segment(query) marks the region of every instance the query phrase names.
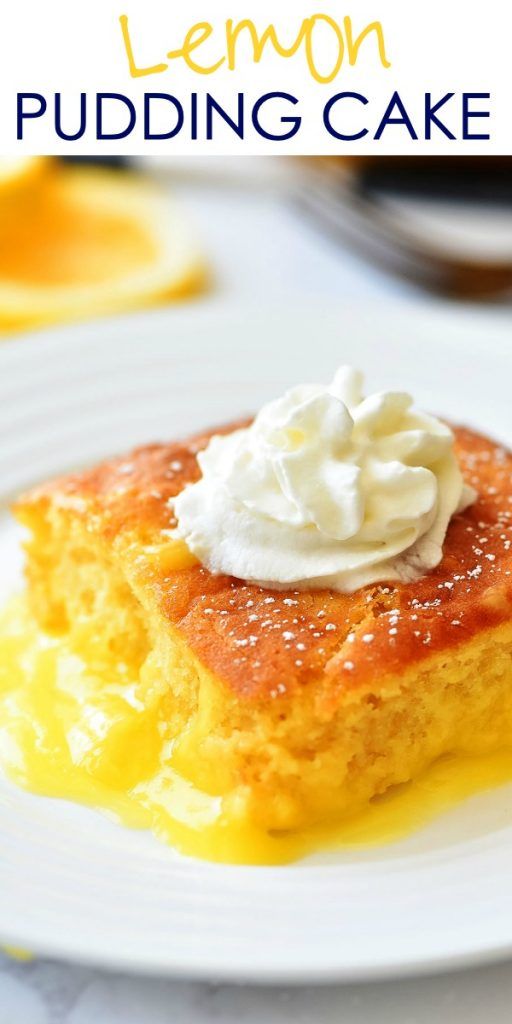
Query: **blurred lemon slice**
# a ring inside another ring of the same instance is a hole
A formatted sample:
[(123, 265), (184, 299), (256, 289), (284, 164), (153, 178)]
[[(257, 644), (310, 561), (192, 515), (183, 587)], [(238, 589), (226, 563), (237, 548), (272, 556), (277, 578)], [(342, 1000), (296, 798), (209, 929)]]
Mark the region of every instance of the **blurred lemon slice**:
[(133, 308), (184, 295), (198, 288), (205, 278), (202, 260), (189, 232), (165, 193), (141, 177), (124, 172), (55, 163), (37, 187), (4, 194), (0, 188), (0, 328), (17, 329)]
[(0, 192), (6, 190), (10, 190), (26, 184), (33, 181), (50, 162), (47, 158), (37, 157), (0, 157)]

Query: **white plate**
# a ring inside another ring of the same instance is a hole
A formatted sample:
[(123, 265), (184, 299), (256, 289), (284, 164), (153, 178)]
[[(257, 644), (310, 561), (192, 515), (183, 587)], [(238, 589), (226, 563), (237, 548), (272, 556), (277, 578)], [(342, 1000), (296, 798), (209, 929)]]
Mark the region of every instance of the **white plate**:
[[(230, 868), (183, 858), (145, 834), (120, 828), (98, 813), (63, 802), (34, 797), (0, 781), (0, 940), (43, 953), (125, 969), (224, 979), (297, 982), (394, 976), (504, 956), (512, 952), (512, 786), (474, 798), (405, 841), (379, 849), (313, 858), (286, 868)], [(433, 312), (420, 306), (410, 310), (296, 310), (221, 314), (212, 307), (139, 316), (42, 334), (0, 345), (0, 496), (4, 505), (21, 488), (47, 476), (150, 439), (169, 438), (250, 410), (294, 381), (327, 378), (339, 362), (351, 361), (368, 370), (369, 385), (411, 387), (421, 405), (481, 427), (505, 440), (512, 437), (510, 406), (512, 320), (473, 312)], [(4, 510), (0, 520), (0, 590), (11, 590), (19, 573), (18, 535)]]

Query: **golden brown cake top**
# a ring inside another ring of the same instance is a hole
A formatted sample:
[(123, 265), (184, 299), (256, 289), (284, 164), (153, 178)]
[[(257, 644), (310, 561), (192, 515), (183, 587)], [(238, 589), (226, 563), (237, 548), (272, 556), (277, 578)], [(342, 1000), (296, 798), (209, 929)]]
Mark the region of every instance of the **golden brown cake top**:
[[(177, 626), (201, 661), (239, 696), (274, 698), (316, 680), (325, 706), (364, 686), (378, 696), (380, 681), (438, 652), (448, 652), (488, 627), (510, 620), (512, 611), (512, 454), (501, 446), (466, 428), (455, 428), (456, 450), (465, 480), (477, 490), (477, 502), (451, 521), (445, 542), (443, 560), (437, 568), (416, 582), (371, 585), (349, 595), (328, 591), (270, 591), (226, 576), (214, 576), (198, 564), (179, 571), (169, 571), (158, 557), (147, 553), (139, 561), (139, 577), (151, 591), (167, 620)], [(20, 501), (21, 517), (25, 503), (56, 503), (72, 509), (120, 550), (128, 540), (137, 547), (166, 545), (175, 522), (169, 502), (187, 483), (198, 479), (197, 452), (207, 444), (212, 431), (183, 442), (149, 445), (79, 475), (69, 476), (35, 490)], [(238, 422), (215, 432), (226, 432), (240, 426)]]

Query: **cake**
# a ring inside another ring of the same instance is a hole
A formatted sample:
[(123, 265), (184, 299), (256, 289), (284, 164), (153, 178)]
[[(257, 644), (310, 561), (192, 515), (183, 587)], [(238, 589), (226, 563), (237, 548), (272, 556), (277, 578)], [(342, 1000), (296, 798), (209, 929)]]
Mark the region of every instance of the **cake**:
[[(243, 821), (266, 833), (279, 833), (345, 817), (395, 785), (409, 781), (442, 755), (486, 753), (510, 744), (512, 724), (512, 454), (484, 436), (462, 427), (454, 429), (456, 455), (465, 479), (477, 492), (476, 500), (450, 520), (440, 563), (421, 578), (380, 580), (347, 593), (329, 589), (271, 588), (209, 571), (175, 533), (174, 499), (200, 476), (197, 457), (209, 442), (212, 431), (185, 441), (145, 446), (86, 471), (37, 487), (17, 501), (14, 514), (28, 530), (26, 571), (30, 614), (44, 633), (64, 641), (100, 678), (134, 680), (129, 722), (120, 710), (112, 729), (117, 739), (105, 755), (110, 733), (95, 724), (96, 743), (74, 744), (73, 757), (107, 786), (129, 788), (167, 762), (176, 776), (219, 801), (224, 822)], [(227, 435), (240, 424), (222, 428)]]

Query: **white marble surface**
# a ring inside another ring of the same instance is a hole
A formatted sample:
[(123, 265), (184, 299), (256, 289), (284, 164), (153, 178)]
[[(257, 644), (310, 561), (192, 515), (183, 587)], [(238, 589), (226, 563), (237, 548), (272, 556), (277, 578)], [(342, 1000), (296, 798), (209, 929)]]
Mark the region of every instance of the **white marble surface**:
[(500, 965), (441, 977), (380, 984), (298, 988), (266, 988), (203, 984), (155, 979), (139, 979), (46, 961), (20, 963), (0, 957), (0, 1024), (435, 1024), (481, 1024), (485, 1019), (491, 1024), (510, 1024), (512, 1001), (512, 965)]
[[(512, 966), (500, 965), (444, 977), (371, 985), (291, 989), (267, 989), (149, 979), (110, 975), (95, 970), (39, 960), (23, 963), (0, 955), (0, 1024), (207, 1024), (335, 1024), (433, 1024), (480, 1024), (485, 1018), (494, 1024), (508, 1024), (512, 1017)], [(227, 185), (213, 176), (209, 182), (194, 173), (188, 181), (185, 173), (175, 188), (189, 209), (215, 266), (217, 304), (244, 299), (272, 301), (325, 297), (378, 303), (393, 298), (415, 303), (416, 289), (372, 268), (303, 221), (292, 204), (284, 201), (270, 185), (252, 193), (244, 183)]]

